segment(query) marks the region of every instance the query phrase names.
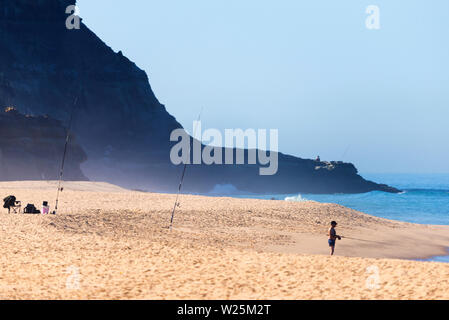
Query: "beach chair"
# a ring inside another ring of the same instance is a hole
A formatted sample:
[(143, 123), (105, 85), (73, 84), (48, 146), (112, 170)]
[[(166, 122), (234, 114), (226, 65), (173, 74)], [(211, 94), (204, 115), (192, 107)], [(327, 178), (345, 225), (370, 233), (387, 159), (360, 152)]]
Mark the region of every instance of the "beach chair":
[(9, 214), (12, 208), (14, 214), (20, 212), (21, 206), (21, 202), (19, 201), (17, 201), (16, 197), (12, 195), (9, 196), (3, 199), (4, 203), (3, 207), (7, 209)]
[(12, 212), (16, 214), (21, 213), (21, 201), (15, 201), (14, 205), (10, 207), (12, 211)]

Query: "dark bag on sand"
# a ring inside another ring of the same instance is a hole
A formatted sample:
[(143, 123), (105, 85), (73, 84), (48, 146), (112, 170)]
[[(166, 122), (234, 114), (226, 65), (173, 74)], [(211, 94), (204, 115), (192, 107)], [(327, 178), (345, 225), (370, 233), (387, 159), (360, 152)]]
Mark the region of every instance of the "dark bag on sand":
[(24, 213), (27, 214), (38, 214), (41, 212), (35, 208), (34, 204), (27, 204), (27, 205), (24, 209)]
[(16, 201), (16, 197), (12, 195), (10, 196), (9, 196), (3, 199), (4, 203), (4, 208), (9, 208), (14, 206)]

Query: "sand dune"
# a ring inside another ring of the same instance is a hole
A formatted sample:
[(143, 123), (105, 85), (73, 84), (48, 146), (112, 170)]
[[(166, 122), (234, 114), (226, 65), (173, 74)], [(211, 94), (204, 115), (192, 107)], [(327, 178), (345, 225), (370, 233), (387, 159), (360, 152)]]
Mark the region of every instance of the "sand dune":
[[(171, 195), (128, 191), (105, 183), (72, 182), (64, 184), (58, 215), (8, 215), (5, 209), (0, 216), (1, 238), (0, 261), (0, 296), (10, 299), (268, 299), (449, 299), (449, 264), (390, 259), (384, 258), (418, 258), (445, 253), (445, 248), (449, 243), (449, 228), (441, 226), (423, 226), (380, 219), (333, 204), (221, 198), (182, 195), (172, 231), (167, 228), (175, 197)], [(24, 203), (40, 204), (45, 200), (54, 205), (56, 182), (1, 182), (0, 196), (14, 195)], [(339, 221), (338, 233), (348, 237), (337, 243), (336, 256), (328, 257), (326, 230), (330, 220)]]

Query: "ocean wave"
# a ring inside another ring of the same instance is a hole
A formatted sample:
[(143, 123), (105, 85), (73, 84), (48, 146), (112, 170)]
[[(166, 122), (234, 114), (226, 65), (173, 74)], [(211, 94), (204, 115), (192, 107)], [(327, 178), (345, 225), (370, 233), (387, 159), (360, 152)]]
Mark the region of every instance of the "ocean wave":
[(286, 201), (299, 202), (308, 201), (308, 199), (303, 198), (301, 194), (297, 194), (299, 195), (286, 197), (285, 198), (284, 200)]

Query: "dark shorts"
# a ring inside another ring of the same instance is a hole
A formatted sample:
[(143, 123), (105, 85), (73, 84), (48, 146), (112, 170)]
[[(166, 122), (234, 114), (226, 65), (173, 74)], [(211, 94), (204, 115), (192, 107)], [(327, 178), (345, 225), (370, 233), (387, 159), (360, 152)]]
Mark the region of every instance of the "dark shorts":
[(336, 246), (335, 245), (335, 240), (328, 239), (328, 243), (330, 247)]

